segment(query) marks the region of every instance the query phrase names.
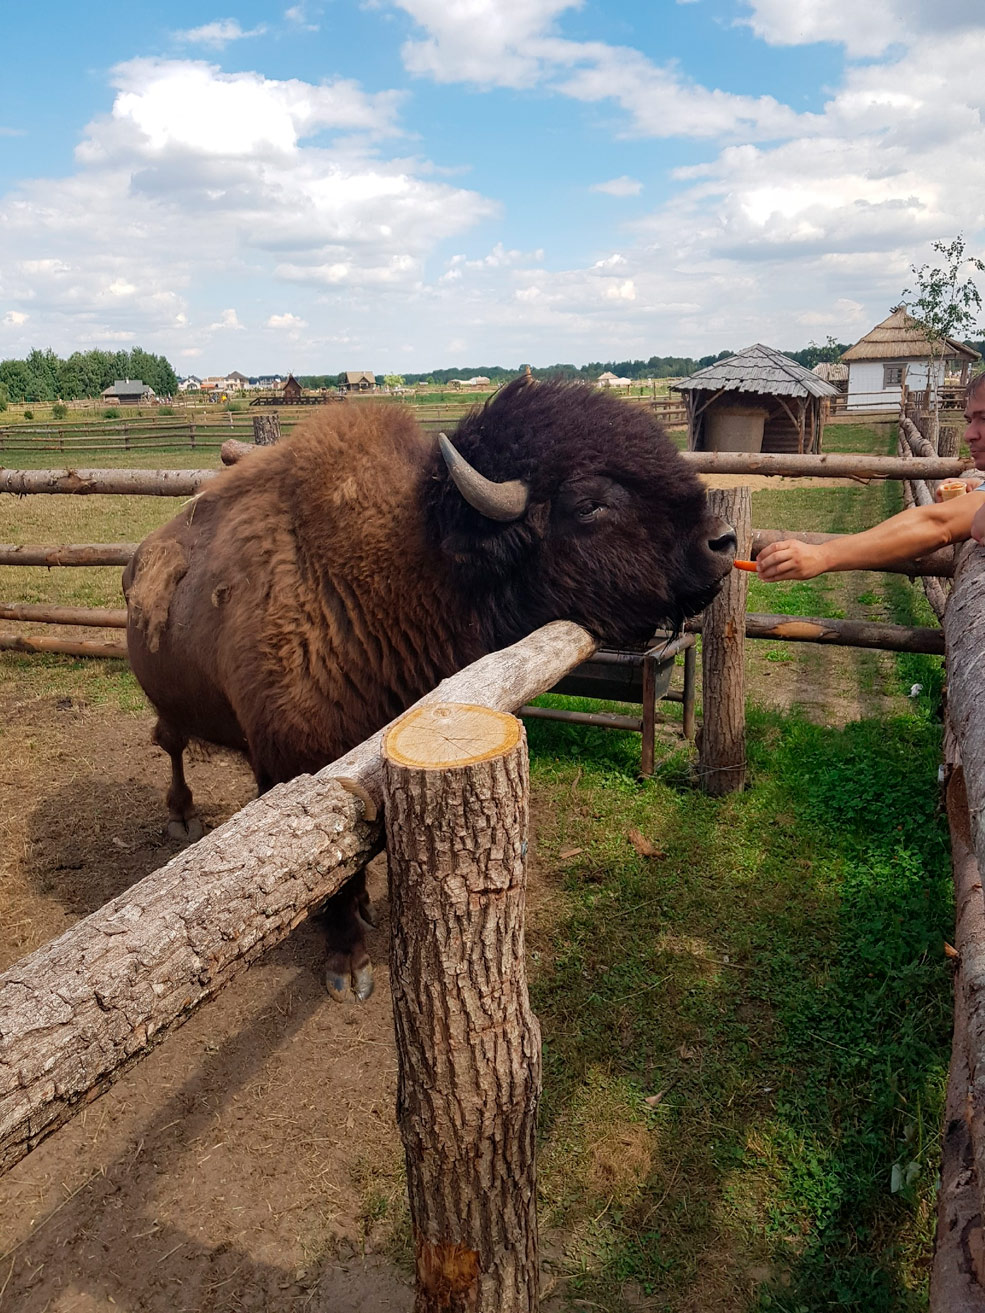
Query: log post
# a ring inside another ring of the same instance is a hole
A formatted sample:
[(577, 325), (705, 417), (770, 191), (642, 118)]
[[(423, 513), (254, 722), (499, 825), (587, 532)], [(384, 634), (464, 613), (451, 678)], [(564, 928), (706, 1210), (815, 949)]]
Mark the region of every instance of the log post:
[[(745, 620), (748, 577), (744, 571), (733, 570), (718, 595), (704, 614), (702, 628), (702, 683), (703, 723), (699, 753), (698, 770), (702, 788), (714, 797), (743, 788), (745, 780), (745, 725), (744, 658)], [(710, 511), (731, 523), (736, 530), (738, 556), (747, 558), (751, 541), (751, 494), (748, 486), (713, 491), (708, 494)]]
[(684, 651), (683, 702), (683, 721), (682, 730), (685, 738), (693, 740), (695, 736), (695, 716), (696, 660), (697, 654), (696, 647), (692, 642)]
[(537, 1307), (538, 1270), (535, 1201), (535, 1128), (541, 1083), (539, 1026), (529, 1007), (524, 968), (524, 870), (528, 821), (526, 740), (522, 726), (513, 716), (475, 706), (438, 703), (409, 712), (386, 733), (383, 746), (384, 789), (392, 918), (391, 979), (399, 1066), (397, 1115), (405, 1151), (416, 1264), (416, 1313), (534, 1313)]
[(263, 415), (259, 414), (253, 417), (253, 426), (254, 444), (259, 445), (272, 445), (280, 441), (281, 435), (279, 416), (277, 413)]

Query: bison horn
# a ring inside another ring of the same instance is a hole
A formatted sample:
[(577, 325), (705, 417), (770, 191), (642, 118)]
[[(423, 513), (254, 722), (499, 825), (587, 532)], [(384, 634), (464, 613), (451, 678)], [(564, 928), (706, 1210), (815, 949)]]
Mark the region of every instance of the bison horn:
[(438, 438), (440, 450), (452, 479), (459, 491), (468, 503), (488, 518), (502, 522), (514, 521), (522, 517), (526, 510), (529, 498), (529, 489), (524, 481), (516, 480), (500, 483), (489, 480), (473, 468), (458, 452), (444, 433), (439, 433)]

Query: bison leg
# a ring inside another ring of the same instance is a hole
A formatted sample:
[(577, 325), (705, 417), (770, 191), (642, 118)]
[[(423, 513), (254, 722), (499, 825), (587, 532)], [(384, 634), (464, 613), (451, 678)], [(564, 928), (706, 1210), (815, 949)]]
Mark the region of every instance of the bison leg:
[(370, 924), (376, 924), (376, 917), (366, 889), (365, 872), (361, 872), (326, 903), (320, 917), (325, 935), (327, 948), (325, 981), (328, 994), (337, 1001), (344, 1002), (351, 996), (361, 1002), (369, 998), (374, 988), (373, 969), (364, 938), (361, 918)]
[(172, 768), (172, 779), (167, 795), (169, 818), (167, 831), (170, 838), (194, 842), (202, 837), (204, 829), (194, 807), (192, 795), (185, 778), (183, 766), (183, 754), (189, 739), (163, 718), (159, 718), (152, 735), (153, 741), (170, 756)]

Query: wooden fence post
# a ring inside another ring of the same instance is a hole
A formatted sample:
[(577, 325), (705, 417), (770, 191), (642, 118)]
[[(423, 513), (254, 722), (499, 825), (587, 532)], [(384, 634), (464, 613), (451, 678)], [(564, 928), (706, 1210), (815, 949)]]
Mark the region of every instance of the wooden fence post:
[(541, 1083), (539, 1026), (529, 1007), (524, 968), (524, 871), (528, 821), (526, 740), (522, 726), (513, 716), (479, 707), (439, 702), (410, 712), (385, 734), (383, 749), (384, 787), (392, 921), (391, 980), (399, 1066), (397, 1115), (405, 1151), (416, 1264), (416, 1313), (533, 1313), (538, 1306), (538, 1268), (535, 1199), (535, 1128)]
[(281, 437), (279, 415), (275, 413), (267, 415), (255, 415), (252, 422), (253, 426), (254, 444), (259, 445), (272, 445), (278, 442)]
[[(716, 598), (704, 613), (702, 625), (702, 687), (703, 721), (700, 739), (698, 771), (702, 788), (712, 796), (722, 795), (742, 788), (745, 782), (746, 756), (744, 673), (745, 618), (748, 578), (744, 571), (733, 570)], [(737, 535), (739, 557), (748, 557), (751, 541), (751, 494), (748, 486), (712, 491), (708, 496), (710, 510), (733, 525)]]

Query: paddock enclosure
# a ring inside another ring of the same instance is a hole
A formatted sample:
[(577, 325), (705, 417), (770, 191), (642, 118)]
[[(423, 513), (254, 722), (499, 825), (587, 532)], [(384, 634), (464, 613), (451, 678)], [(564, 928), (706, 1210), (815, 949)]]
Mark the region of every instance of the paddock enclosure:
[[(47, 1308), (239, 1308), (410, 1309), (412, 1269), (394, 1106), (396, 1067), (386, 971), (386, 923), (372, 937), (379, 989), (363, 1009), (330, 1007), (315, 973), (317, 934), (304, 924), (8, 1173), (0, 1200), (0, 1307)], [(701, 1180), (702, 1218), (693, 1224), (694, 1255), (672, 1305), (660, 1294), (668, 1267), (637, 1254), (601, 1305), (591, 1265), (604, 1264), (610, 1215), (636, 1208), (645, 1179), (653, 1207), (680, 1209), (689, 1197), (669, 1143), (654, 1149), (660, 1120), (695, 1079), (705, 1042), (676, 1031), (672, 1062), (632, 1076), (653, 1104), (610, 1086), (592, 1063), (552, 1093), (552, 1056), (580, 1022), (536, 976), (546, 962), (556, 983), (566, 972), (557, 925), (572, 924), (571, 864), (605, 895), (605, 853), (587, 865), (576, 838), (611, 820), (606, 804), (578, 800), (592, 767), (576, 746), (579, 727), (528, 724), (534, 752), (544, 759), (533, 788), (527, 931), (535, 999), (542, 987), (557, 1034), (542, 1019), (547, 1061), (541, 1155), (547, 1194), (541, 1225), (544, 1308), (598, 1307), (757, 1308), (757, 1290), (793, 1288), (796, 1263), (729, 1254), (736, 1237), (710, 1204), (723, 1187)], [(0, 894), (8, 909), (7, 967), (161, 867), (177, 850), (162, 839), (164, 764), (146, 740), (150, 718), (116, 661), (24, 652), (1, 656), (0, 743), (5, 749), (3, 840), (9, 857)], [(815, 710), (842, 725), (894, 702), (887, 685), (899, 651), (924, 661), (943, 650), (940, 630), (925, 621), (894, 626), (885, 618), (752, 611), (739, 578), (728, 616), (701, 618), (703, 735), (694, 770), (704, 784), (745, 759), (742, 685), (723, 717), (715, 695), (735, 678), (735, 656), (714, 657), (714, 626), (740, 625), (750, 640), (748, 674), (756, 698), (776, 687), (775, 706), (811, 702), (789, 665), (815, 682), (831, 657), (843, 706), (824, 695)], [(36, 476), (3, 471), (3, 496), (2, 565), (24, 559), (27, 548), (73, 547), (91, 562), (110, 539), (82, 533), (82, 508), (103, 496), (28, 494)], [(1, 588), (0, 630), (52, 638), (80, 624), (84, 642), (114, 642), (100, 577), (120, 576), (117, 563), (53, 568), (47, 578), (94, 579), (88, 600), (77, 583), (56, 582), (50, 600)], [(250, 774), (230, 756), (209, 752), (191, 763), (191, 780), (208, 826), (220, 826), (253, 796)], [(755, 966), (706, 940), (697, 948), (680, 929), (660, 928), (661, 952), (696, 965), (697, 990), (732, 990)], [(899, 459), (832, 454), (797, 476), (823, 479), (916, 476), (915, 459), (936, 479), (965, 463), (910, 453)], [(651, 874), (666, 859), (686, 863), (687, 834), (651, 828), (643, 794), (622, 791), (630, 829), (660, 855), (629, 842)], [(658, 788), (676, 779), (687, 754), (682, 693), (650, 740)], [(113, 536), (125, 545), (174, 512), (168, 498), (130, 493)], [(798, 522), (759, 526), (743, 489), (715, 493), (750, 523), (745, 554), (754, 554), (772, 532), (797, 530)], [(583, 1217), (559, 1184), (574, 1163), (601, 1203)], [(716, 466), (722, 477), (777, 479), (781, 475), (726, 459)], [(66, 504), (66, 531), (55, 540), (42, 531), (46, 503)], [(916, 568), (943, 590), (955, 563), (937, 559)], [(797, 643), (813, 653), (805, 665), (760, 656)], [(618, 1001), (613, 1018), (627, 1056), (637, 1041)], [(772, 1101), (764, 1087), (749, 1112), (750, 1129)], [(567, 1141), (607, 1123), (611, 1133), (573, 1145)], [(166, 477), (178, 497), (193, 487), (172, 472)], [(881, 686), (857, 695), (851, 686), (863, 675)], [(639, 1224), (657, 1250), (658, 1219)], [(51, 606), (76, 610), (55, 628)], [(651, 985), (634, 977), (625, 993), (634, 997)], [(679, 649), (679, 676), (695, 648)], [(379, 858), (372, 877), (385, 903)], [(899, 1276), (916, 1290), (926, 1273)], [(658, 878), (645, 897), (662, 903)], [(639, 759), (639, 740), (633, 737), (626, 758)], [(638, 721), (632, 707), (607, 712)]]

